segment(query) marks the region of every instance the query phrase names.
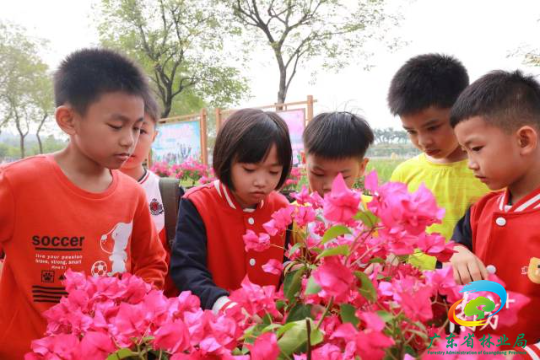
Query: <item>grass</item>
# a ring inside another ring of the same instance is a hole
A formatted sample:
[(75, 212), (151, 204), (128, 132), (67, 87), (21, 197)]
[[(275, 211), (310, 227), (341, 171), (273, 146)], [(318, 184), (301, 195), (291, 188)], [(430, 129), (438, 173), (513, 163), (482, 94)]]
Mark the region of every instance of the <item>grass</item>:
[(392, 173), (397, 166), (402, 162), (407, 159), (370, 159), (366, 171), (366, 175), (373, 170), (376, 170), (379, 178), (380, 183), (384, 183), (389, 181)]

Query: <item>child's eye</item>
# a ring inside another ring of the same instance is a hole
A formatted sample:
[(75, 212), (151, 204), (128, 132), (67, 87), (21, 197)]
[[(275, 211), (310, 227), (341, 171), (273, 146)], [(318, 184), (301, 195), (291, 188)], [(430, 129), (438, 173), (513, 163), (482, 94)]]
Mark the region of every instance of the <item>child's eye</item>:
[(140, 133), (143, 134), (147, 134), (148, 132), (146, 130), (142, 129), (140, 129)]
[(439, 127), (439, 125), (435, 126), (432, 126), (427, 128), (428, 131), (432, 132), (438, 129)]
[(472, 147), (471, 150), (475, 152), (481, 151), (480, 150), (484, 147), (482, 146), (475, 146), (477, 147)]
[(134, 127), (133, 130), (135, 132), (141, 132), (141, 128), (139, 127)]
[(412, 136), (416, 135), (416, 132), (411, 130), (406, 130), (407, 133)]
[(313, 172), (312, 171), (312, 175), (314, 175), (316, 177), (323, 177), (324, 175), (325, 174), (321, 174)]
[(273, 175), (279, 175), (280, 172), (278, 171), (270, 171), (270, 174)]
[(243, 169), (245, 169), (243, 170), (249, 173), (251, 173), (255, 171), (255, 169), (252, 169), (244, 167)]
[(115, 130), (120, 130), (121, 128), (121, 126), (117, 126), (109, 124), (108, 125), (108, 126)]

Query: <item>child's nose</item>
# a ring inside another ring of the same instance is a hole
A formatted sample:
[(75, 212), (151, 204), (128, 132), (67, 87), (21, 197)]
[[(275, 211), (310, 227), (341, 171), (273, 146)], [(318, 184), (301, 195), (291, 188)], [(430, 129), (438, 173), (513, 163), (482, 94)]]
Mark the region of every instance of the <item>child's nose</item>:
[(129, 131), (125, 133), (124, 133), (120, 140), (120, 144), (125, 147), (131, 147), (135, 144), (136, 140), (134, 135)]

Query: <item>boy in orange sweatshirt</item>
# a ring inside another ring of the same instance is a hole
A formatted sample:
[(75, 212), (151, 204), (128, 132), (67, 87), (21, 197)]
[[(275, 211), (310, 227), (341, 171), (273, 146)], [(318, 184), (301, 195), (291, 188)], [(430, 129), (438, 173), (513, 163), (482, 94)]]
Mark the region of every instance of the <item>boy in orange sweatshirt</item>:
[(164, 250), (159, 240), (149, 212), (144, 190), (132, 179), (116, 170), (128, 159), (136, 144), (144, 114), (144, 102), (149, 90), (144, 75), (131, 61), (112, 51), (99, 49), (84, 49), (69, 55), (61, 64), (54, 79), (57, 124), (71, 139), (66, 148), (57, 153), (27, 158), (0, 168), (0, 247), (5, 253), (4, 267), (0, 279), (0, 359), (21, 359), (30, 349), (31, 340), (42, 337), (47, 324), (41, 313), (58, 302), (66, 293), (61, 281), (66, 270), (82, 271), (97, 276), (131, 272), (158, 287), (162, 287), (167, 267)]

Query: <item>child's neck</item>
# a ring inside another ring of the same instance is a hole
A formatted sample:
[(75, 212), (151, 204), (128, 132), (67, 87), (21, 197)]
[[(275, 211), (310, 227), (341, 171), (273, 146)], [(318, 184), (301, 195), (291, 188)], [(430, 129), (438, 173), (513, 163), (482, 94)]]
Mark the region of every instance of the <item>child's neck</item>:
[(515, 204), (522, 200), (525, 197), (540, 187), (540, 163), (532, 167), (520, 178), (512, 184), (508, 186), (509, 195), (510, 195), (509, 201), (513, 204)]
[(127, 175), (137, 181), (140, 181), (141, 179), (144, 175), (146, 171), (142, 165), (136, 167), (127, 169), (122, 167), (121, 172)]
[(67, 178), (78, 187), (89, 192), (98, 193), (105, 191), (110, 185), (112, 181), (112, 175), (109, 169), (105, 168), (75, 149), (71, 142), (65, 149), (53, 154), (55, 160)]

